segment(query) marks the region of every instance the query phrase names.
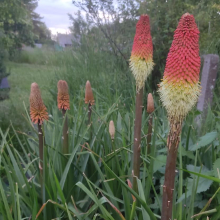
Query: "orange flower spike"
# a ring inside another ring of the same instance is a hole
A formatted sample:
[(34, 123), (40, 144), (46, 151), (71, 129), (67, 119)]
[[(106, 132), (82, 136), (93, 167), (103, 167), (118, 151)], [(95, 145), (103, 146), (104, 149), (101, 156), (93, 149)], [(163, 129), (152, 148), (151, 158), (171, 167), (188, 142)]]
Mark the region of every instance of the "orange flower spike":
[(131, 55), (130, 60), (130, 67), (133, 74), (135, 78), (136, 82), (137, 91), (138, 91), (142, 88), (143, 88), (146, 78), (149, 76), (153, 69), (154, 64), (153, 61), (153, 46), (152, 39), (150, 31), (150, 25), (149, 16), (147, 15), (141, 15), (139, 20), (136, 26), (136, 33), (134, 39)]
[(163, 79), (159, 86), (159, 92), (161, 100), (166, 109), (168, 113), (169, 118), (183, 119), (186, 115), (196, 103), (201, 89), (199, 82), (199, 78), (200, 66), (201, 63), (199, 53), (199, 31), (196, 24), (193, 16), (186, 12), (181, 18), (178, 25), (177, 29), (175, 30), (174, 37), (167, 59), (164, 74)]
[(61, 109), (68, 110), (70, 109), (69, 99), (68, 86), (67, 82), (63, 80), (59, 80), (57, 85), (58, 91), (57, 99), (58, 105), (58, 107), (61, 111)]
[(85, 102), (86, 104), (90, 103), (92, 105), (96, 104), (95, 103), (95, 102), (91, 86), (89, 79), (86, 83), (85, 92)]
[(29, 101), (30, 99), (30, 113), (31, 119), (33, 123), (38, 124), (36, 123), (42, 124), (44, 120), (48, 120), (48, 116), (47, 109), (44, 104), (42, 100), (39, 88), (37, 83), (32, 83), (31, 86), (31, 91)]

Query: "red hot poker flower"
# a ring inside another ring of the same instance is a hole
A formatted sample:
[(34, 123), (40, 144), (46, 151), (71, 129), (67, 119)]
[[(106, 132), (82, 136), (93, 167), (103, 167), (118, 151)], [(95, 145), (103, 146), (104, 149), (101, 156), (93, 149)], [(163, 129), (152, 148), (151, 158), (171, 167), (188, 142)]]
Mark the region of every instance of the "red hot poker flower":
[(58, 107), (60, 110), (63, 109), (65, 110), (70, 109), (69, 100), (68, 86), (67, 82), (63, 80), (59, 80), (57, 86), (58, 90), (57, 101), (58, 103)]
[(31, 91), (29, 101), (30, 99), (30, 113), (31, 119), (33, 123), (38, 124), (36, 123), (42, 124), (44, 120), (48, 120), (48, 114), (46, 110), (47, 110), (42, 100), (39, 88), (37, 83), (32, 83), (31, 86)]
[(130, 62), (130, 67), (136, 81), (137, 91), (139, 91), (144, 85), (146, 79), (149, 75), (151, 72), (153, 68), (153, 48), (152, 39), (150, 31), (150, 25), (149, 16), (147, 15), (141, 15), (141, 16), (136, 26), (136, 33), (134, 39), (131, 55)]
[(191, 109), (195, 104), (198, 98), (200, 92), (199, 77), (200, 68), (199, 43), (199, 31), (195, 22), (194, 16), (187, 13), (181, 17), (177, 29), (175, 30), (174, 37), (167, 59), (164, 74), (163, 80), (159, 86), (159, 90), (160, 96), (164, 106), (167, 110), (169, 117), (180, 118), (184, 118)]

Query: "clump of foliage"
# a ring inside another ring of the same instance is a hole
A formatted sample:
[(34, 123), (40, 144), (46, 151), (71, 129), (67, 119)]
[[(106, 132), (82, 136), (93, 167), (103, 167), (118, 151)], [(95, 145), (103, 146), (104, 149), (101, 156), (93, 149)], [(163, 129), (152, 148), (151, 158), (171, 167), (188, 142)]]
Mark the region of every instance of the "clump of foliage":
[[(6, 68), (5, 61), (5, 56), (6, 56), (2, 41), (2, 33), (0, 28), (0, 85), (1, 87), (1, 84), (2, 80), (8, 76), (9, 74)], [(9, 88), (7, 88), (4, 86), (3, 85), (1, 89), (0, 87), (0, 102), (1, 101), (5, 99), (9, 98)]]
[(34, 42), (40, 42), (40, 40), (46, 40), (51, 38), (50, 32), (42, 21), (40, 15), (34, 11), (38, 4), (37, 0), (2, 0), (0, 3), (0, 27), (3, 34), (2, 39), (4, 48), (7, 49), (10, 55), (14, 55), (16, 49), (20, 49), (22, 46), (22, 44), (34, 46)]

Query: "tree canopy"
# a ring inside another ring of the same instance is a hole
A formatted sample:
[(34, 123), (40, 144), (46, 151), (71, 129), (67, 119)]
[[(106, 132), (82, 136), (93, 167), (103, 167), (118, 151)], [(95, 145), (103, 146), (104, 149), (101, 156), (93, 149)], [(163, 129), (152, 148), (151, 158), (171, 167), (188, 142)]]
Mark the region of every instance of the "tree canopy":
[(36, 41), (42, 38), (50, 38), (50, 33), (43, 22), (41, 21), (42, 17), (34, 11), (38, 5), (37, 0), (2, 0), (0, 3), (0, 23), (1, 39), (6, 49), (11, 49), (20, 48), (22, 44), (31, 45)]
[[(119, 0), (115, 1), (111, 0), (81, 0), (77, 0), (72, 3), (79, 8), (80, 13), (70, 17), (73, 23), (72, 28), (73, 33), (83, 36), (87, 36), (91, 41), (91, 38), (95, 39), (94, 44), (104, 42), (107, 49), (109, 46), (116, 56), (121, 57), (128, 63), (129, 58), (135, 32), (135, 27), (137, 20), (141, 14), (147, 14), (150, 16), (151, 32), (153, 38), (154, 54), (154, 61), (156, 64), (152, 76), (154, 82), (158, 82), (162, 74), (169, 49), (172, 42), (174, 31), (182, 14), (188, 12), (194, 15), (200, 32), (200, 54), (211, 53), (220, 53), (220, 0), (184, 0), (168, 0), (164, 1), (152, 0)], [(82, 17), (82, 11), (86, 15)], [(99, 37), (100, 41), (97, 41), (97, 37)]]

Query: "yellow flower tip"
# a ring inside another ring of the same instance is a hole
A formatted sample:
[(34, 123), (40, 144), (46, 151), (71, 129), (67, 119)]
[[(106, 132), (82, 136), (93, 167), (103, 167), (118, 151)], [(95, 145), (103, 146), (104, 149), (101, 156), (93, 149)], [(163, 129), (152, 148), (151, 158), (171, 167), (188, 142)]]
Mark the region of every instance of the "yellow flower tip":
[(30, 103), (30, 114), (32, 122), (36, 124), (42, 124), (44, 120), (48, 120), (48, 114), (46, 110), (47, 110), (42, 100), (39, 88), (37, 83), (32, 83), (31, 86), (30, 99), (29, 97)]
[(188, 13), (183, 14), (182, 18), (183, 17), (188, 16), (191, 14), (187, 12)]
[(147, 78), (151, 73), (153, 69), (154, 65), (152, 57), (149, 57), (148, 60), (142, 59), (137, 56), (131, 56), (130, 59), (130, 68), (133, 74), (136, 81), (137, 92), (139, 92), (142, 87), (143, 89), (145, 82), (145, 81)]
[(58, 105), (58, 107), (61, 111), (61, 109), (66, 110), (70, 109), (69, 99), (68, 86), (67, 82), (63, 80), (59, 80), (57, 85), (58, 91), (57, 99)]
[(91, 86), (89, 79), (86, 83), (85, 92), (85, 102), (86, 104), (90, 103), (92, 105), (96, 104), (95, 103), (95, 102)]
[(154, 101), (153, 97), (151, 93), (148, 94), (147, 103), (147, 113), (151, 114), (154, 110)]
[(198, 99), (198, 97), (201, 91), (201, 87), (198, 81), (196, 84), (184, 84), (180, 81), (181, 82), (173, 84), (169, 83), (167, 80), (163, 80), (160, 84), (159, 90), (158, 91), (160, 95), (160, 98), (163, 104), (167, 111), (169, 118), (182, 119), (184, 118), (193, 107), (196, 103)]
[(110, 134), (112, 141), (114, 139), (115, 133), (115, 128), (113, 120), (111, 120), (109, 124), (109, 134)]

